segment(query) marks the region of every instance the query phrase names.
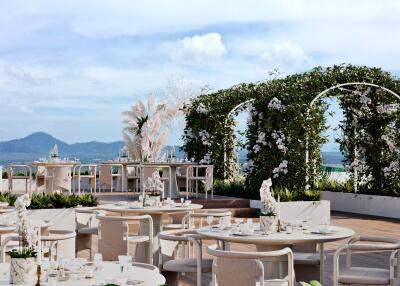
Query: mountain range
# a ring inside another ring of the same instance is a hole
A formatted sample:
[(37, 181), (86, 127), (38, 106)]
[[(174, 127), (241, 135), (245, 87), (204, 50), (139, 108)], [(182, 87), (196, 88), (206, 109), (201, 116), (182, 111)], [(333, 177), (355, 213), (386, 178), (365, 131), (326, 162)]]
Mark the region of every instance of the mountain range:
[[(24, 162), (37, 160), (43, 157), (48, 157), (49, 151), (56, 143), (59, 150), (59, 154), (62, 158), (66, 157), (72, 159), (76, 157), (80, 159), (83, 162), (91, 162), (106, 160), (116, 158), (120, 150), (124, 145), (124, 141), (118, 141), (107, 143), (94, 141), (82, 143), (77, 143), (69, 144), (53, 137), (52, 135), (42, 132), (35, 132), (23, 138), (0, 142), (0, 164), (7, 164), (13, 162)], [(323, 152), (324, 162), (327, 164), (341, 164), (342, 156), (340, 152)], [(239, 161), (243, 163), (247, 160), (247, 154), (246, 150), (241, 150), (239, 156)], [(175, 146), (175, 156), (178, 158), (183, 158), (185, 154), (181, 151), (179, 146)], [(170, 145), (164, 148), (169, 149)]]

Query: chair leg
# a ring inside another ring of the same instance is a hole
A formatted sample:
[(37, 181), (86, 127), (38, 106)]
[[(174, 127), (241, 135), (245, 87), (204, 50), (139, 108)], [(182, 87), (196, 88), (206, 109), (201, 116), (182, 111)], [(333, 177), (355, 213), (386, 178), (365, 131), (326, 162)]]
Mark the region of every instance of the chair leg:
[(189, 181), (190, 180), (186, 179), (186, 198), (188, 201), (189, 193)]
[(324, 244), (322, 243), (319, 244), (320, 260), (320, 281), (323, 285), (324, 281), (324, 276), (325, 264), (324, 257), (325, 259), (324, 252)]

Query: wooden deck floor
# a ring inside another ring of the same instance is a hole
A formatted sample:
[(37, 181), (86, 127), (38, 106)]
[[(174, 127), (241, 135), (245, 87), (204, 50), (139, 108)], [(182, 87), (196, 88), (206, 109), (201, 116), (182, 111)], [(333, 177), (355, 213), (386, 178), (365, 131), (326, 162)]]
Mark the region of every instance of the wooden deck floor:
[[(400, 220), (394, 220), (344, 213), (333, 213), (331, 222), (335, 225), (351, 228), (359, 235), (387, 236), (400, 238)], [(375, 253), (371, 254), (354, 255), (353, 264), (376, 267), (387, 267), (389, 254)], [(336, 248), (346, 242), (344, 241), (338, 241), (340, 242), (328, 243), (326, 246), (326, 265), (324, 286), (328, 286), (332, 285), (332, 281), (331, 277), (332, 273), (333, 254)], [(311, 271), (304, 271), (304, 270), (296, 274), (297, 281), (304, 281), (316, 278), (311, 275)], [(185, 275), (182, 279), (180, 286), (184, 286), (195, 285), (195, 276), (191, 275)], [(234, 250), (249, 251), (254, 251), (255, 247), (251, 245), (235, 244), (230, 245)], [(203, 285), (208, 285), (212, 275), (206, 274), (205, 273)]]

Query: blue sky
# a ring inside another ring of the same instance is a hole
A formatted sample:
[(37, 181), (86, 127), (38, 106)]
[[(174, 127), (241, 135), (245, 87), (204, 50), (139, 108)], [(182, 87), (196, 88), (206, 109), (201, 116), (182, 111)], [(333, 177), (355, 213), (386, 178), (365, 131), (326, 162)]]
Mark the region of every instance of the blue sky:
[[(285, 74), (304, 71), (318, 65), (326, 66), (344, 62), (348, 63), (381, 67), (395, 74), (399, 74), (400, 39), (399, 35), (400, 19), (400, 2), (359, 0), (349, 1), (210, 1), (177, 1), (89, 0), (85, 1), (21, 0), (0, 0), (0, 140), (22, 137), (35, 131), (44, 131), (68, 142), (80, 142), (94, 140), (110, 142), (121, 139), (122, 111), (152, 93), (162, 100), (168, 99), (168, 83), (180, 81), (197, 93), (202, 85), (207, 85), (214, 89), (225, 88), (237, 83), (264, 80), (271, 69), (278, 68)], [(178, 142), (182, 122), (170, 135), (170, 143)]]

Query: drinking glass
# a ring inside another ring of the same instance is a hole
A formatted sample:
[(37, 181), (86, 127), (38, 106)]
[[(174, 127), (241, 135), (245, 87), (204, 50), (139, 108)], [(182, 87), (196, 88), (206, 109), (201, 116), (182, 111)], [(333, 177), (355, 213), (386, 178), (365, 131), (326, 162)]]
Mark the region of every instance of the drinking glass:
[(247, 223), (250, 229), (254, 228), (253, 227), (253, 219), (252, 218), (248, 218), (247, 221)]
[(100, 253), (96, 253), (93, 258), (93, 263), (94, 261), (95, 268), (100, 268), (102, 266), (103, 258), (102, 254)]
[(286, 226), (286, 233), (290, 234), (293, 233), (293, 225), (290, 223), (289, 222)]
[(213, 222), (214, 218), (214, 217), (210, 215), (208, 216), (207, 217), (207, 223), (210, 228)]
[(183, 206), (184, 204), (184, 198), (180, 198), (181, 205)]
[(51, 271), (47, 276), (47, 281), (48, 281), (47, 285), (52, 286), (56, 286), (59, 278), (59, 273), (56, 271)]

